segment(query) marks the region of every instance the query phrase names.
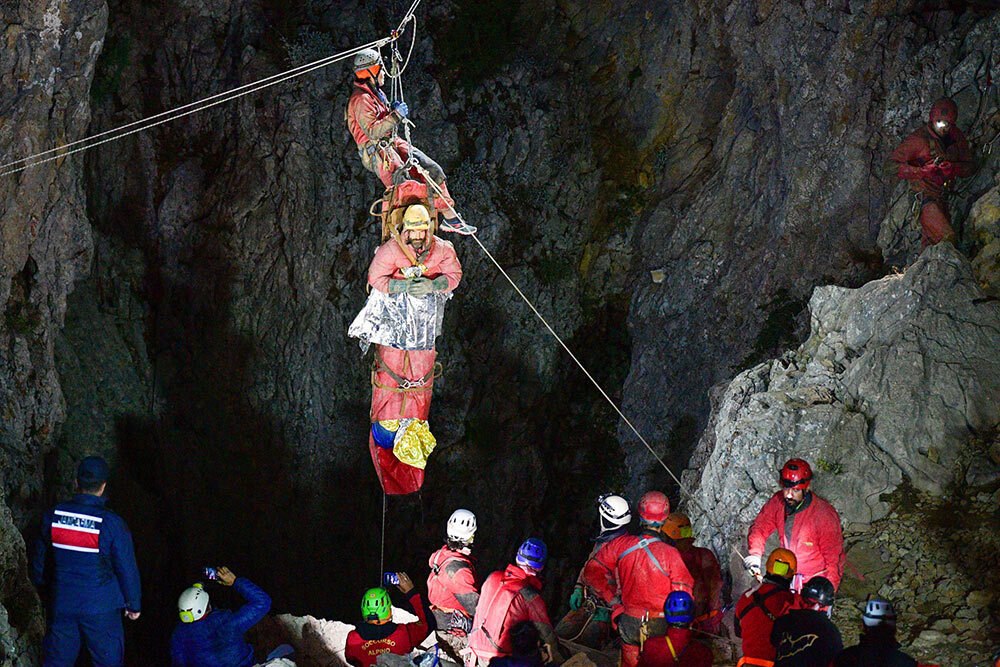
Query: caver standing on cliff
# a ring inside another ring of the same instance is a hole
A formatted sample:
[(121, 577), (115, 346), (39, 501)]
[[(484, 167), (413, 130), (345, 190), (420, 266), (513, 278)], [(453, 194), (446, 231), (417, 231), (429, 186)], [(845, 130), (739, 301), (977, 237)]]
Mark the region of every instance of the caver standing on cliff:
[[(444, 172), (438, 164), (421, 151), (397, 135), (397, 129), (410, 112), (405, 102), (390, 103), (382, 88), (386, 75), (382, 56), (377, 49), (364, 49), (354, 57), (354, 82), (345, 115), (348, 128), (357, 145), (360, 158), (365, 168), (378, 176), (386, 188), (408, 179), (423, 180), (418, 171), (399, 169), (411, 156), (441, 188), (443, 196), (450, 201)], [(441, 224), (442, 230), (464, 234), (476, 233), (476, 228), (458, 221), (454, 210), (447, 208), (441, 211), (445, 219)]]
[(613, 604), (612, 616), (622, 640), (621, 661), (623, 667), (636, 667), (640, 653), (641, 633), (650, 638), (666, 635), (668, 625), (664, 619), (663, 603), (672, 591), (681, 590), (691, 593), (694, 582), (677, 549), (667, 543), (661, 529), (669, 514), (669, 502), (665, 494), (658, 491), (649, 491), (641, 498), (637, 508), (642, 528), (641, 534), (620, 536), (604, 545), (585, 567), (585, 575), (597, 594), (604, 602)]
[(958, 111), (955, 102), (947, 97), (934, 101), (929, 114), (929, 122), (913, 132), (891, 153), (890, 159), (899, 165), (897, 173), (899, 178), (909, 181), (911, 188), (917, 193), (920, 203), (920, 222), (923, 248), (945, 240), (950, 240), (954, 235), (948, 209), (948, 196), (957, 179), (969, 176), (973, 169), (972, 157), (964, 134), (956, 125)]
[(353, 667), (372, 667), (380, 654), (407, 655), (425, 639), (437, 626), (428, 606), (415, 589), (411, 579), (405, 572), (398, 572), (398, 590), (408, 597), (406, 605), (418, 617), (417, 621), (405, 624), (392, 623), (392, 604), (386, 588), (371, 588), (364, 594), (361, 606), (363, 622), (347, 635), (345, 654), (346, 661)]
[[(597, 649), (601, 648), (609, 640), (611, 632), (611, 605), (603, 601), (595, 592), (595, 585), (588, 580), (587, 567), (601, 548), (610, 541), (627, 534), (627, 528), (631, 518), (630, 506), (626, 499), (618, 495), (609, 494), (600, 496), (597, 503), (600, 532), (594, 540), (594, 545), (588, 558), (578, 576), (577, 582), (569, 602), (570, 610), (557, 625), (555, 629), (557, 636)], [(610, 573), (601, 568), (600, 574), (605, 579)]]
[(123, 614), (132, 621), (140, 617), (140, 581), (131, 536), (123, 520), (105, 507), (104, 491), (111, 472), (104, 458), (90, 456), (80, 463), (77, 474), (78, 493), (69, 501), (57, 505), (43, 516), (40, 537), (36, 544), (31, 577), (47, 605), (48, 625), (43, 646), (43, 666), (48, 667), (73, 667), (83, 642), (96, 667), (114, 667), (124, 664), (124, 647)]
[(750, 528), (748, 536), (748, 555), (744, 560), (744, 565), (753, 576), (760, 578), (762, 557), (768, 537), (777, 531), (780, 546), (793, 552), (797, 559), (797, 573), (792, 585), (792, 590), (799, 590), (803, 581), (819, 575), (826, 577), (837, 588), (841, 579), (844, 558), (842, 529), (839, 514), (829, 503), (809, 490), (813, 474), (810, 465), (802, 459), (790, 459), (781, 469), (779, 479), (781, 489), (772, 496), (760, 511)]

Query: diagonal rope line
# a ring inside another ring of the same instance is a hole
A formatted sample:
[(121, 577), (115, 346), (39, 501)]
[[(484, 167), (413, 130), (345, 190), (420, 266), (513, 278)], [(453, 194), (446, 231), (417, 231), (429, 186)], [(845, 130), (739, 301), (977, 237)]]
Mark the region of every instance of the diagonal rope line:
[[(681, 492), (703, 512), (707, 520), (712, 523), (712, 516), (695, 497), (693, 493), (685, 486), (653, 448), (573, 352), (493, 255), (480, 240), (477, 234), (470, 234), (473, 239), (508, 282), (546, 328), (623, 421), (675, 482)], [(441, 188), (423, 167), (415, 163), (414, 167), (431, 186), (447, 205), (449, 211), (453, 213), (461, 223), (468, 224), (449, 202)], [(742, 554), (733, 547), (738, 555)], [(723, 526), (716, 525), (720, 530)]]
[[(152, 123), (148, 122), (151, 118), (131, 125), (141, 124), (141, 126), (97, 141), (92, 141), (93, 137), (75, 143), (91, 142), (73, 149), (5, 171), (0, 172), (0, 177), (14, 174), (39, 165), (56, 160), (138, 133), (191, 114), (196, 113), (297, 77), (346, 58), (371, 45), (365, 45), (307, 65), (305, 69), (295, 70), (278, 75), (280, 77), (253, 83), (246, 87), (225, 93), (223, 97), (181, 113), (167, 112), (168, 116)], [(369, 44), (385, 44), (392, 38), (385, 38)], [(65, 146), (45, 152), (45, 154), (63, 150)], [(109, 132), (117, 132), (124, 128), (120, 128)], [(33, 159), (29, 157), (17, 162)]]

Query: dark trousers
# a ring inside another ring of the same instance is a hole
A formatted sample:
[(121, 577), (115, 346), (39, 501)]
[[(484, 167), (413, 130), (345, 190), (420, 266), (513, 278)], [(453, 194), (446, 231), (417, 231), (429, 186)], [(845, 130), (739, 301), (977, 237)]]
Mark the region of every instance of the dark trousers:
[(95, 667), (122, 667), (124, 658), (124, 638), (121, 609), (109, 612), (94, 614), (51, 614), (43, 644), (43, 667), (74, 667), (82, 644), (86, 646)]

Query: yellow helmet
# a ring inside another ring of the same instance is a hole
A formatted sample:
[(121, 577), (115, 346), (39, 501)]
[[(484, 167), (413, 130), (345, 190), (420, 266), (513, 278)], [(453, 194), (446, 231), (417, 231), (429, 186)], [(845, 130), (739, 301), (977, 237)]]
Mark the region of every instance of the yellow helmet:
[(428, 230), (430, 227), (430, 216), (426, 207), (421, 204), (413, 204), (408, 207), (405, 212), (403, 218), (403, 227), (404, 231), (415, 230)]

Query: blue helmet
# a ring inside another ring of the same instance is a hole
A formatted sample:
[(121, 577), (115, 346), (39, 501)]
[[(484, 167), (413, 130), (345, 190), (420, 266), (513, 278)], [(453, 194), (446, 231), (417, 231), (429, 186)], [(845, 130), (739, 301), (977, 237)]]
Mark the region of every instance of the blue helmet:
[(669, 594), (664, 603), (664, 618), (668, 623), (681, 624), (688, 624), (692, 622), (694, 618), (694, 602), (692, 596), (688, 593), (684, 591), (674, 591)]
[(545, 544), (541, 539), (535, 538), (528, 538), (519, 548), (517, 554), (516, 561), (518, 565), (526, 565), (540, 571), (545, 566), (547, 558), (547, 548)]

